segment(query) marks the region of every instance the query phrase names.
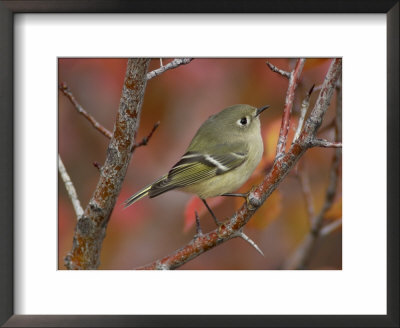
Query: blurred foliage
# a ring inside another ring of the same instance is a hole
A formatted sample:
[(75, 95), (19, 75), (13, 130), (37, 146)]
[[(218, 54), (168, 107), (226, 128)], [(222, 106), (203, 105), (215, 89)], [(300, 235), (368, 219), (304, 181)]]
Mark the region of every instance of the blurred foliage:
[[(147, 135), (158, 120), (162, 122), (147, 146), (136, 149), (119, 197), (111, 218), (103, 245), (100, 269), (132, 269), (164, 256), (187, 243), (195, 234), (194, 219), (194, 209), (198, 211), (203, 232), (216, 228), (213, 220), (200, 201), (191, 195), (176, 191), (172, 191), (152, 199), (143, 199), (125, 210), (122, 204), (129, 196), (168, 171), (184, 152), (194, 134), (204, 120), (211, 115), (232, 104), (245, 103), (258, 107), (268, 104), (272, 106), (261, 117), (265, 151), (263, 159), (251, 178), (239, 191), (246, 192), (264, 176), (266, 169), (272, 165), (288, 83), (287, 79), (269, 70), (264, 59), (196, 59), (189, 64), (167, 72), (149, 81), (147, 85), (137, 141)], [(206, 253), (184, 265), (181, 269), (278, 269), (302, 239), (309, 229), (309, 220), (299, 181), (291, 172), (244, 229), (265, 253), (264, 258), (241, 239), (232, 240)], [(122, 89), (127, 59), (72, 59), (59, 59), (58, 83), (65, 82), (81, 105), (105, 127), (112, 131)], [(108, 140), (79, 115), (66, 97), (59, 92), (58, 116), (59, 122), (59, 152), (77, 190), (82, 206), (86, 206), (97, 184), (99, 172), (92, 162), (104, 163)], [(308, 151), (301, 160), (310, 180), (312, 195), (317, 213), (323, 203), (328, 182), (333, 150), (319, 148)], [(72, 245), (72, 238), (76, 220), (73, 209), (63, 184), (59, 178), (58, 257), (59, 269), (64, 269), (63, 260)], [(322, 83), (330, 63), (330, 59), (307, 59), (304, 69), (301, 82), (297, 90), (290, 131), (288, 147), (293, 136), (301, 102), (312, 84), (318, 85)], [(341, 230), (319, 241), (310, 269), (341, 269), (342, 257)], [(216, 197), (208, 201), (219, 219), (227, 218), (242, 204), (243, 200), (229, 197)], [(334, 207), (326, 214), (329, 220), (341, 218), (341, 175)], [(272, 63), (282, 69), (289, 71), (294, 67), (295, 59), (270, 59)], [(322, 125), (326, 125), (334, 118), (336, 102), (335, 96)], [(320, 136), (330, 140), (334, 139), (333, 130), (329, 129)], [(159, 68), (160, 59), (152, 59), (150, 70)], [(311, 98), (311, 109), (319, 93), (315, 91)], [(163, 59), (164, 66), (170, 59)]]

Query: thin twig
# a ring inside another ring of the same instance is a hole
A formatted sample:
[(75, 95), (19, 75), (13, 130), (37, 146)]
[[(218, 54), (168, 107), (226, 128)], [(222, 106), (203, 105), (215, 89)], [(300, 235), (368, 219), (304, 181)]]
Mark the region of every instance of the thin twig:
[(59, 88), (62, 93), (68, 98), (78, 112), (79, 113), (85, 117), (92, 125), (92, 126), (108, 138), (111, 139), (112, 135), (113, 134), (104, 127), (91, 115), (79, 104), (65, 82), (64, 82), (60, 84)]
[(294, 69), (290, 74), (289, 82), (289, 86), (286, 95), (284, 109), (280, 131), (276, 151), (276, 158), (280, 158), (285, 152), (286, 145), (288, 133), (289, 132), (290, 120), (291, 111), (293, 106), (295, 91), (297, 87), (300, 77), (305, 61), (306, 60), (302, 58), (298, 59), (296, 65)]
[(58, 155), (58, 166), (59, 172), (64, 183), (67, 191), (70, 198), (76, 214), (78, 220), (83, 216), (84, 212), (81, 205), (75, 188), (69, 176), (61, 159), (60, 155)]
[(332, 233), (332, 232), (337, 230), (341, 225), (342, 227), (342, 218), (338, 219), (337, 219), (321, 228), (319, 235), (321, 237), (325, 237)]
[(255, 248), (257, 252), (261, 254), (262, 256), (266, 256), (264, 254), (257, 244), (249, 237), (242, 231), (240, 229), (236, 235), (236, 236), (241, 238), (245, 241), (249, 243), (251, 246)]
[[(314, 90), (313, 90), (314, 92), (319, 91), (322, 89), (323, 85), (324, 84), (320, 84), (320, 85), (315, 86)], [(338, 81), (336, 84), (336, 88), (341, 88), (341, 81)]]
[(133, 152), (136, 148), (147, 145), (149, 141), (160, 124), (160, 121), (159, 121), (155, 123), (152, 129), (148, 135), (142, 139), (139, 143), (135, 143), (133, 146), (131, 151)]
[(272, 71), (277, 73), (288, 79), (290, 79), (291, 73), (288, 72), (278, 68), (274, 65), (268, 61), (266, 61), (266, 63), (271, 70)]
[(194, 239), (198, 238), (198, 237), (203, 235), (202, 230), (200, 224), (199, 216), (197, 212), (198, 211), (195, 211), (195, 215), (196, 229), (196, 236), (195, 234)]
[(246, 201), (239, 210), (228, 219), (220, 224), (218, 228), (201, 236), (194, 238), (186, 245), (161, 259), (139, 268), (148, 270), (161, 269), (175, 269), (179, 267), (203, 253), (235, 237), (242, 228), (278, 186), (296, 164), (301, 157), (310, 147), (310, 140), (314, 139), (316, 133), (329, 106), (333, 93), (334, 87), (341, 74), (342, 60), (339, 58), (333, 59), (324, 81), (324, 86), (320, 93), (312, 111), (297, 142), (291, 145), (289, 151), (280, 158), (276, 158), (271, 169), (260, 184), (250, 191)]
[(307, 94), (305, 98), (302, 103), (301, 107), (300, 116), (299, 118), (298, 125), (293, 141), (294, 142), (297, 140), (300, 135), (304, 122), (305, 117), (309, 107), (310, 102), (310, 98), (313, 91), (315, 85), (313, 85)]
[(317, 138), (313, 140), (312, 145), (312, 146), (316, 147), (333, 148), (341, 148), (342, 146), (342, 142), (334, 142), (328, 141), (324, 139)]
[(189, 63), (194, 59), (192, 58), (179, 58), (175, 59), (166, 65), (159, 68), (148, 73), (147, 74), (147, 80), (149, 80), (163, 73), (168, 70), (173, 69), (182, 65), (185, 65)]
[(320, 91), (322, 88), (323, 84), (315, 86), (313, 91), (316, 92), (316, 91)]

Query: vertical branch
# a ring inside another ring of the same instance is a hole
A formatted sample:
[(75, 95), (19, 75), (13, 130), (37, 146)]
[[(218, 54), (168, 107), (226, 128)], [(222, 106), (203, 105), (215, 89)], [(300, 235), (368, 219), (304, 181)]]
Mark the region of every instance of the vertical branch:
[[(312, 251), (321, 232), (324, 217), (326, 213), (332, 206), (336, 194), (340, 163), (341, 161), (341, 149), (336, 147), (332, 162), (330, 172), (328, 188), (327, 189), (323, 206), (318, 215), (313, 218), (310, 231), (291, 257), (286, 262), (283, 267), (286, 269), (305, 269), (307, 266), (311, 257)], [(342, 118), (341, 95), (341, 89), (337, 89), (337, 111), (335, 119), (335, 139), (338, 143), (342, 141)], [(315, 121), (317, 125), (319, 123)], [(313, 134), (315, 135), (316, 131)]]
[(109, 219), (122, 185), (132, 153), (131, 150), (135, 142), (135, 138), (139, 123), (142, 104), (147, 80), (146, 75), (149, 65), (150, 59), (139, 58), (137, 59), (129, 59), (117, 116), (112, 136), (107, 151), (106, 159), (101, 171), (100, 177), (95, 190), (84, 212), (83, 217), (78, 221), (75, 231), (72, 249), (65, 259), (65, 264), (68, 269), (96, 269), (99, 265), (100, 252), (106, 229)]
[(276, 150), (276, 154), (277, 154), (276, 158), (280, 158), (285, 152), (286, 145), (287, 139), (290, 123), (290, 117), (293, 105), (294, 99), (295, 91), (297, 87), (300, 77), (305, 61), (306, 60), (302, 58), (298, 59), (296, 65), (294, 69), (290, 74), (289, 82), (289, 86), (286, 95), (284, 109), (278, 142)]

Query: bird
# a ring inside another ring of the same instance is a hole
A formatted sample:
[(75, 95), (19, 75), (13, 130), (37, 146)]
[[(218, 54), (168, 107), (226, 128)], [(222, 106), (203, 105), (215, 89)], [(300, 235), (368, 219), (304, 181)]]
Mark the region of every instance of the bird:
[(264, 149), (259, 116), (269, 105), (258, 108), (245, 104), (237, 104), (226, 108), (208, 118), (200, 127), (191, 141), (186, 151), (176, 164), (165, 174), (130, 197), (125, 202), (125, 208), (146, 196), (152, 198), (160, 195), (168, 191), (176, 189), (197, 195), (203, 202), (215, 221), (219, 225), (218, 220), (206, 202), (207, 198), (218, 196), (238, 196), (245, 197), (245, 194), (231, 193), (243, 185), (249, 178), (261, 160)]

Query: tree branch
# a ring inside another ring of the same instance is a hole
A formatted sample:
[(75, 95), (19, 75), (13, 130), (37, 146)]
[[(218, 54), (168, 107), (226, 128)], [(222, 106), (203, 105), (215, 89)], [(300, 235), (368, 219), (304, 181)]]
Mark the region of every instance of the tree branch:
[(279, 74), (288, 79), (290, 79), (291, 75), (292, 74), (288, 72), (280, 69), (278, 68), (274, 65), (268, 61), (266, 61), (266, 63), (271, 70), (272, 71)]
[(292, 270), (293, 269), (305, 269), (310, 259), (312, 251), (315, 245), (316, 241), (319, 236), (325, 214), (330, 208), (332, 206), (334, 197), (336, 192), (337, 176), (337, 171), (339, 162), (336, 153), (333, 160), (330, 176), (329, 186), (326, 193), (325, 200), (324, 204), (321, 210), (317, 216), (313, 218), (311, 229), (303, 241), (286, 263), (283, 268)]
[(76, 190), (69, 176), (61, 159), (60, 155), (58, 155), (58, 166), (59, 172), (64, 183), (67, 191), (72, 203), (78, 220), (82, 217), (83, 213), (84, 213), (76, 192)]
[(185, 65), (189, 63), (194, 59), (192, 58), (179, 58), (175, 59), (166, 65), (159, 68), (148, 73), (147, 74), (147, 80), (149, 80), (163, 73), (168, 70), (176, 68), (182, 65)]
[[(339, 172), (339, 168), (341, 157), (341, 149), (336, 149), (332, 161), (330, 172), (329, 184), (325, 196), (325, 201), (321, 210), (317, 216), (313, 218), (312, 225), (310, 231), (306, 236), (303, 241), (298, 247), (290, 258), (286, 262), (283, 267), (286, 269), (305, 269), (310, 259), (312, 251), (319, 236), (322, 226), (324, 217), (327, 211), (331, 208), (335, 197)], [(338, 144), (341, 143), (342, 116), (341, 111), (341, 91), (339, 91), (337, 99), (337, 114), (335, 120), (335, 138)], [(319, 145), (315, 138), (310, 144), (313, 146)], [(320, 94), (327, 92), (323, 86)], [(319, 120), (315, 120), (315, 124), (320, 124)]]
[(109, 131), (104, 127), (92, 116), (78, 103), (72, 93), (68, 87), (65, 82), (64, 82), (60, 84), (59, 88), (62, 93), (67, 97), (78, 112), (79, 113), (85, 117), (92, 125), (92, 126), (108, 138), (111, 139), (112, 135), (110, 131)]
[(337, 219), (321, 228), (319, 235), (321, 237), (323, 237), (327, 236), (337, 229), (341, 226), (342, 226), (342, 219), (340, 218), (341, 219)]
[(100, 252), (106, 229), (109, 219), (122, 185), (132, 153), (131, 151), (132, 147), (135, 143), (135, 137), (139, 124), (141, 111), (147, 80), (146, 75), (150, 59), (137, 58), (139, 59), (128, 59), (127, 69), (118, 112), (114, 128), (113, 134), (108, 147), (105, 163), (102, 167), (100, 177), (96, 188), (87, 206), (81, 219), (79, 219), (75, 230), (72, 249), (65, 259), (65, 264), (68, 269), (96, 269), (100, 263)]
[(340, 142), (331, 142), (324, 139), (316, 138), (318, 139), (314, 139), (312, 145), (314, 147), (334, 148), (340, 148), (342, 147), (342, 143)]
[(305, 117), (309, 107), (310, 103), (310, 98), (313, 91), (315, 85), (313, 85), (306, 96), (302, 103), (301, 108), (300, 115), (298, 123), (298, 127), (297, 127), (295, 135), (293, 139), (293, 142), (295, 142), (298, 138), (299, 137), (304, 123)]
[(136, 148), (147, 145), (147, 144), (160, 124), (160, 121), (159, 121), (155, 123), (152, 129), (148, 135), (142, 139), (139, 143), (135, 143), (133, 146), (131, 151), (133, 152)]
[[(320, 91), (322, 89), (323, 85), (322, 83), (321, 85), (315, 86), (314, 90), (312, 91)], [(341, 88), (341, 81), (338, 81), (336, 85), (337, 90), (339, 88)]]
[(341, 74), (342, 60), (339, 58), (333, 60), (325, 79), (323, 86), (316, 103), (306, 123), (303, 131), (297, 141), (292, 144), (288, 152), (279, 158), (276, 158), (272, 168), (261, 183), (250, 191), (246, 202), (242, 206), (233, 216), (221, 224), (217, 229), (205, 234), (198, 235), (185, 246), (175, 251), (169, 255), (152, 263), (139, 268), (140, 269), (174, 269), (179, 267), (203, 253), (237, 236), (238, 232), (250, 219), (257, 210), (267, 199), (294, 166), (300, 158), (311, 146), (316, 133), (329, 106), (335, 85)]
[(297, 87), (300, 77), (305, 61), (306, 60), (302, 58), (298, 59), (296, 65), (294, 69), (290, 74), (289, 82), (289, 86), (286, 95), (284, 110), (277, 147), (276, 150), (276, 158), (281, 157), (285, 152), (286, 145), (287, 139), (290, 123), (290, 117), (294, 99), (295, 91)]
[(248, 243), (253, 247), (255, 248), (257, 252), (261, 254), (262, 256), (266, 256), (264, 254), (257, 244), (241, 230), (239, 230), (235, 236), (235, 237), (239, 237), (241, 238)]

